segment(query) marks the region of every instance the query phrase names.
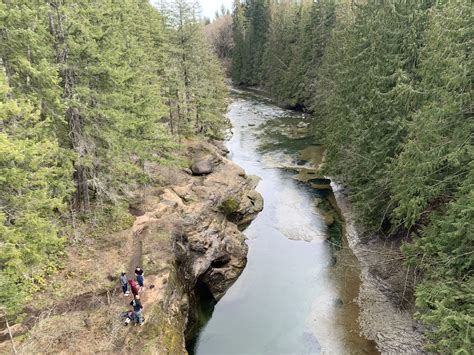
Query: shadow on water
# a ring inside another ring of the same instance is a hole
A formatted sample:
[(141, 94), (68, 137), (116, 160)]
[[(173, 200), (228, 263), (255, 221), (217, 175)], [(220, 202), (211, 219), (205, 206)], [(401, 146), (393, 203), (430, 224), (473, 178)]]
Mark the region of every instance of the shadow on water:
[(190, 355), (195, 354), (195, 349), (197, 344), (199, 333), (205, 326), (210, 319), (211, 319), (214, 308), (217, 302), (205, 284), (199, 281), (198, 281), (195, 288), (196, 314), (197, 319), (196, 330), (191, 339), (187, 341), (186, 347)]

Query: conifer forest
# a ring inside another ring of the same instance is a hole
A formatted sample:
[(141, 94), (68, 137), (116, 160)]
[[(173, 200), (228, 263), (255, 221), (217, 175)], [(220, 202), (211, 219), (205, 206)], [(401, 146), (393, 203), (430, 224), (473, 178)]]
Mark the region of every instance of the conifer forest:
[(120, 208), (132, 186), (150, 183), (146, 168), (146, 161), (177, 165), (177, 157), (173, 154), (184, 136), (195, 135), (221, 139), (229, 124), (223, 115), (226, 109), (226, 89), (218, 62), (205, 40), (193, 4), (182, 1), (172, 2), (159, 11), (146, 0), (74, 1), (7, 0), (0, 3), (1, 35), (1, 188), (0, 301), (15, 312), (36, 291), (45, 286), (45, 277), (60, 267), (59, 260), (70, 233), (69, 228), (78, 221), (96, 223), (101, 210), (120, 214)]
[[(319, 174), (344, 186), (357, 225), (364, 229), (365, 243), (395, 243), (406, 278), (400, 308), (411, 312), (423, 335), (422, 352), (438, 354), (472, 354), (474, 330), (474, 133), (472, 85), (473, 71), (472, 49), (474, 34), (472, 1), (463, 0), (234, 0), (232, 8), (217, 11), (214, 19), (203, 18), (199, 1), (183, 0), (2, 0), (0, 7), (0, 326), (0, 352), (29, 353), (41, 345), (46, 352), (89, 352), (78, 343), (65, 343), (68, 337), (93, 337), (98, 352), (207, 353), (189, 345), (202, 325), (200, 309), (204, 284), (215, 306), (246, 265), (247, 249), (240, 232), (263, 210), (272, 208), (263, 191), (265, 209), (250, 177), (236, 168), (222, 142), (232, 137), (231, 128), (257, 130), (253, 123), (232, 122), (231, 102), (243, 99), (228, 92), (234, 90), (262, 93), (277, 107), (309, 117), (312, 143), (325, 147)], [(138, 342), (123, 334), (111, 314), (125, 304), (118, 297), (118, 274), (142, 265), (153, 287), (142, 292), (145, 320)], [(69, 331), (53, 319), (71, 314)], [(57, 332), (62, 341), (47, 340), (38, 334)], [(97, 310), (97, 317), (80, 315), (75, 322), (75, 312)], [(342, 226), (343, 218), (325, 224)]]
[(350, 186), (350, 197), (356, 207), (359, 219), (377, 235), (402, 235), (406, 242), (403, 247), (406, 261), (421, 274), (416, 290), (417, 316), (428, 325), (429, 350), (441, 353), (471, 353), (474, 326), (473, 279), (474, 245), (474, 173), (472, 81), (472, 40), (474, 32), (471, 1), (342, 1), (332, 0), (310, 1), (278, 1), (251, 0), (235, 2), (233, 27), (234, 43), (232, 74), (233, 81), (238, 84), (264, 86), (281, 105), (311, 112), (323, 127), (320, 137), (327, 148), (325, 168), (327, 174)]

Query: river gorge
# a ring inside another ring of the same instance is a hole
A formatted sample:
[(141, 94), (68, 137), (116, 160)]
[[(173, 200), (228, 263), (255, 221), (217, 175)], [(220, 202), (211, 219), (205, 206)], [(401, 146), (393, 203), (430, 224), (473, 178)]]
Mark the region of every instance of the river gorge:
[[(131, 352), (136, 351), (176, 354), (186, 353), (208, 355), (236, 354), (240, 355), (273, 354), (335, 354), (422, 353), (422, 329), (412, 320), (413, 309), (401, 301), (409, 296), (399, 245), (364, 233), (353, 221), (352, 208), (346, 197), (345, 188), (322, 174), (319, 168), (324, 159), (324, 149), (317, 141), (317, 120), (305, 114), (280, 108), (260, 93), (232, 89), (228, 115), (233, 127), (225, 148), (219, 141), (188, 140), (183, 145), (182, 154), (189, 168), (149, 165), (148, 170), (161, 184), (136, 191), (136, 202), (128, 208), (134, 219), (130, 227), (89, 241), (95, 262), (91, 263), (91, 254), (82, 254), (63, 271), (63, 287), (71, 291), (66, 295), (57, 295), (55, 308), (48, 308), (53, 300), (48, 293), (39, 294), (29, 317), (11, 327), (14, 337), (29, 333), (21, 347), (22, 353), (32, 353), (38, 348), (49, 350), (53, 344), (58, 352), (74, 353), (93, 340), (98, 352), (115, 352), (124, 347)], [(128, 306), (117, 286), (117, 267), (131, 270), (141, 264), (146, 270), (148, 287), (141, 296), (146, 322), (140, 333), (123, 328), (119, 315)], [(66, 275), (94, 273), (98, 264), (101, 271), (96, 281), (84, 289), (72, 287), (77, 280)], [(7, 330), (0, 334), (0, 351), (9, 346)], [(91, 309), (96, 319), (90, 322)]]
[(312, 121), (301, 113), (282, 109), (271, 104), (266, 98), (236, 90), (232, 90), (233, 99), (228, 115), (233, 125), (233, 133), (227, 145), (230, 151), (229, 158), (245, 169), (246, 173), (261, 178), (257, 190), (264, 196), (265, 208), (245, 231), (249, 248), (248, 263), (241, 276), (216, 305), (202, 301), (203, 327), (187, 348), (192, 354), (342, 354), (347, 353), (374, 354), (378, 353), (373, 342), (361, 337), (358, 322), (359, 308), (355, 300), (360, 288), (358, 261), (342, 239), (342, 247), (334, 247), (328, 239), (330, 226), (334, 226), (334, 217), (326, 210), (317, 207), (334, 200), (330, 187), (320, 182), (325, 179), (316, 176), (316, 168), (322, 157), (322, 147), (314, 144)]

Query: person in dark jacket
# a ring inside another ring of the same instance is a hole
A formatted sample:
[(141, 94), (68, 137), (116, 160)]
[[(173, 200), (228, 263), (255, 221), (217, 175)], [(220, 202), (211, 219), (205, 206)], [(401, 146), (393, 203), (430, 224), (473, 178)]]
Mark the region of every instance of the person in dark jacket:
[(128, 283), (127, 279), (126, 274), (125, 272), (122, 272), (119, 279), (120, 279), (120, 282), (124, 296), (128, 296), (129, 295), (128, 288)]
[(144, 324), (144, 318), (142, 312), (143, 307), (140, 300), (139, 296), (136, 296), (130, 303), (131, 306), (133, 307), (134, 317), (135, 324), (142, 325)]
[(138, 296), (139, 292), (139, 287), (135, 280), (129, 279), (128, 282), (130, 284), (130, 288), (132, 293), (134, 296), (134, 297)]
[(137, 266), (135, 270), (136, 279), (140, 287), (144, 287), (144, 282), (143, 269)]

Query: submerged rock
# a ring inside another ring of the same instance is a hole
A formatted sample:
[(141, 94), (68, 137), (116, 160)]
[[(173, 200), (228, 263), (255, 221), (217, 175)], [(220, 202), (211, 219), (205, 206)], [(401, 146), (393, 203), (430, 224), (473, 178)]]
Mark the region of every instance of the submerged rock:
[(323, 199), (319, 197), (315, 197), (313, 201), (314, 202), (314, 206), (317, 207), (323, 202)]
[(340, 298), (336, 298), (334, 301), (334, 305), (339, 308), (343, 306), (344, 304), (342, 299)]
[(327, 226), (331, 226), (333, 225), (335, 221), (334, 217), (332, 213), (327, 213), (325, 214), (324, 215), (324, 222)]
[(297, 125), (297, 128), (305, 128), (309, 126), (309, 123), (301, 121), (301, 123), (300, 121)]

